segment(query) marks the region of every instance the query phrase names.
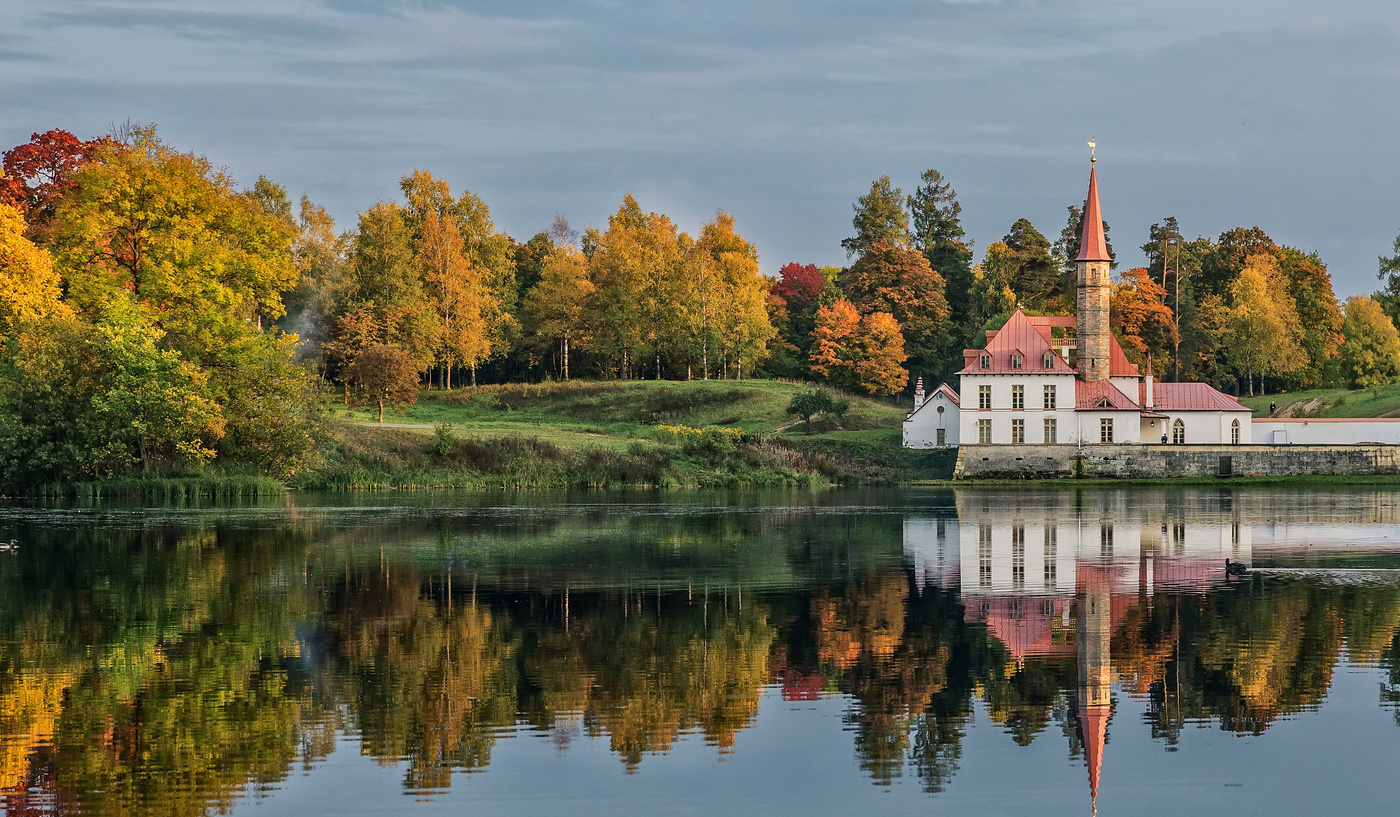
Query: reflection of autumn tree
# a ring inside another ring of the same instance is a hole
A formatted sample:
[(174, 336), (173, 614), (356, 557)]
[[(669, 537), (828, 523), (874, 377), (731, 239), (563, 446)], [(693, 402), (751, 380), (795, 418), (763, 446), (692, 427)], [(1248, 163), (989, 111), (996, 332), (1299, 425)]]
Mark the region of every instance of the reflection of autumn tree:
[(768, 656), (775, 634), (762, 607), (750, 600), (742, 605), (736, 592), (704, 599), (680, 594), (644, 597), (632, 594), (576, 622), (582, 658), (595, 682), (585, 716), (585, 726), (592, 735), (608, 734), (612, 748), (633, 769), (645, 754), (668, 751), (682, 730), (698, 729), (723, 750), (733, 746), (737, 732), (754, 722), (762, 687), (768, 680)]
[(0, 747), (0, 785), (17, 795), (17, 811), (33, 790), (56, 798), (63, 809), (91, 814), (117, 813), (192, 814), (227, 805), (250, 784), (267, 785), (284, 778), (292, 761), (325, 756), (333, 744), (333, 725), (313, 700), (299, 660), (300, 646), (290, 625), (307, 614), (303, 584), (286, 579), (301, 574), (302, 560), (273, 535), (267, 548), (217, 530), (195, 530), (180, 535), (160, 530), (74, 532), (26, 530), (28, 552), (0, 568)]
[(944, 635), (923, 621), (909, 619), (910, 585), (905, 571), (882, 572), (849, 584), (838, 593), (827, 589), (815, 595), (810, 605), (818, 666), (828, 675), (838, 675), (855, 701), (845, 719), (855, 730), (856, 752), (862, 768), (877, 782), (886, 784), (901, 774), (916, 721), (920, 723), (921, 756), (932, 776), (941, 777), (949, 759), (940, 757), (947, 747), (948, 730), (961, 728), (957, 719), (941, 720), (942, 714), (923, 714), (933, 697), (947, 686), (946, 670), (952, 648)]
[(351, 705), (365, 753), (389, 764), (407, 758), (406, 786), (413, 789), (446, 789), (453, 768), (474, 769), (488, 765), (498, 729), (514, 722), (516, 675), (514, 656), (517, 646), (507, 620), (483, 604), (465, 603), (440, 604), (424, 592), (424, 581), (411, 566), (357, 574), (340, 588), (328, 626), (341, 696)]

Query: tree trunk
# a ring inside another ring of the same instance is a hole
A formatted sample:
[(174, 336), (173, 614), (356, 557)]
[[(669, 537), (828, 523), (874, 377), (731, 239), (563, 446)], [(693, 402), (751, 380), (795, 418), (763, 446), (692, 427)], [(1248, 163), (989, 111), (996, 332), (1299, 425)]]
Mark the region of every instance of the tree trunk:
[(381, 398), (378, 402), (379, 412), (379, 416), (378, 421), (381, 425), (384, 420), (384, 400)]
[(569, 341), (568, 336), (566, 333), (563, 338), (563, 373), (565, 382), (569, 380)]
[(659, 381), (661, 378), (661, 358), (658, 344), (658, 347), (655, 353), (655, 379)]
[(471, 373), (471, 383), (472, 387), (477, 387), (476, 366), (474, 362), (470, 367)]

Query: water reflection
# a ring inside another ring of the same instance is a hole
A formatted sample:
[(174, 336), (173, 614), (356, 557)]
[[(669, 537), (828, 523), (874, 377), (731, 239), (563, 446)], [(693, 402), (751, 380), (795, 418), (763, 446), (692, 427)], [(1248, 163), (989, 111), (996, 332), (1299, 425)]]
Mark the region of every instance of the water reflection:
[[(1379, 705), (1393, 712), (1400, 701), (1400, 588), (1391, 580), (1398, 495), (1379, 491), (1297, 492), (1154, 490), (1032, 492), (975, 490), (960, 492), (572, 503), (530, 500), (529, 506), (328, 508), (303, 499), (282, 506), (127, 513), (13, 508), (0, 515), (0, 539), (21, 538), (22, 551), (0, 558), (0, 781), (6, 813), (189, 813), (227, 808), (249, 791), (272, 797), (288, 775), (317, 767), (351, 737), (361, 753), (403, 774), (398, 791), (424, 797), (453, 792), (453, 775), (490, 769), (500, 742), (536, 734), (566, 756), (581, 738), (604, 741), (623, 768), (638, 775), (690, 735), (728, 757), (745, 731), (763, 732), (764, 700), (845, 701), (843, 747), (861, 776), (885, 786), (907, 775), (932, 794), (956, 788), (974, 723), (985, 717), (1018, 745), (1053, 739), (1088, 768), (1083, 797), (1092, 800), (1113, 768), (1110, 734), (1150, 740), (1171, 751), (1188, 725), (1211, 724), (1230, 733), (1261, 735), (1279, 720), (1321, 705), (1340, 664), (1382, 667)], [(1123, 721), (1123, 700), (1143, 701), (1146, 722)], [(1242, 578), (1226, 574), (1226, 559), (1254, 567)]]

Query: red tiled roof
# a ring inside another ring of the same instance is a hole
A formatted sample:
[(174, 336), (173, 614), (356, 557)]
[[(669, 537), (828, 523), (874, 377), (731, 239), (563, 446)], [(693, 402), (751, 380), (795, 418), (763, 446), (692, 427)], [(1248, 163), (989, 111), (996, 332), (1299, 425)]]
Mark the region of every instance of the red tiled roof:
[(1139, 410), (1139, 405), (1125, 395), (1108, 380), (1099, 381), (1076, 381), (1076, 409), (1082, 410), (1099, 408), (1098, 404), (1102, 399), (1107, 399), (1114, 410)]
[[(942, 392), (951, 400), (955, 406), (960, 406), (960, 395), (955, 391), (945, 382), (938, 387), (933, 393), (934, 394)], [(930, 397), (934, 396), (931, 394)]]
[[(1159, 383), (1154, 383), (1154, 393), (1153, 410), (1160, 411), (1251, 411), (1235, 399), (1204, 383)], [(1145, 404), (1146, 396), (1146, 384), (1142, 382), (1139, 386), (1139, 403)]]
[(1116, 337), (1110, 331), (1109, 335), (1110, 345), (1110, 377), (1136, 377), (1141, 375), (1137, 364), (1129, 363)]
[[(1001, 329), (995, 332), (988, 342), (985, 349), (969, 355), (969, 362), (959, 374), (1051, 373), (1068, 374), (1075, 372), (1051, 346), (1049, 340), (1019, 308)], [(1018, 351), (1023, 357), (1022, 369), (1012, 368), (1011, 356)], [(1052, 352), (1053, 365), (1051, 369), (1042, 368), (1045, 351)], [(991, 354), (991, 367), (983, 370), (980, 365), (981, 354)]]
[(1083, 231), (1081, 237), (1081, 246), (1076, 261), (1107, 261), (1111, 260), (1107, 249), (1097, 188), (1095, 171), (1091, 166), (1091, 173), (1088, 194), (1084, 211)]

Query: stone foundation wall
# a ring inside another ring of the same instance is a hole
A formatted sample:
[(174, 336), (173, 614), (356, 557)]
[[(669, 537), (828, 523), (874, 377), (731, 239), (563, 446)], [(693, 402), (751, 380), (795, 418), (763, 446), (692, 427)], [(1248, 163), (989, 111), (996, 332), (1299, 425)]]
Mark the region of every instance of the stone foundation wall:
[(1033, 479), (1065, 477), (1110, 478), (1151, 478), (1221, 476), (1362, 475), (1400, 474), (1400, 445), (1142, 445), (1073, 445), (963, 445), (959, 451), (953, 479)]

